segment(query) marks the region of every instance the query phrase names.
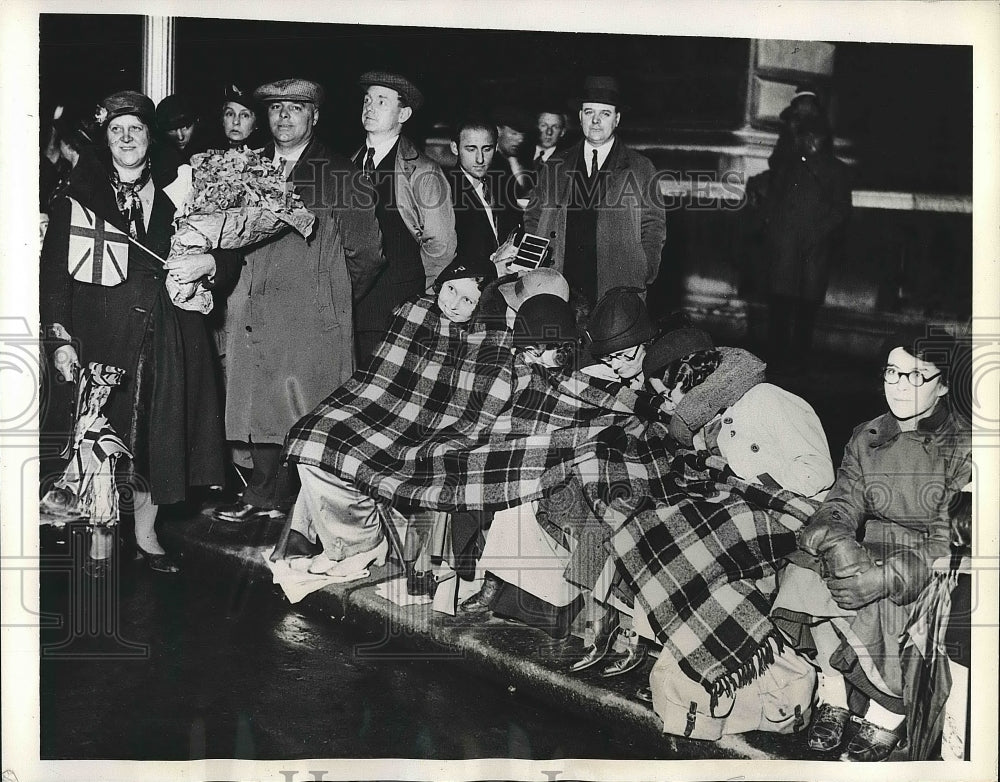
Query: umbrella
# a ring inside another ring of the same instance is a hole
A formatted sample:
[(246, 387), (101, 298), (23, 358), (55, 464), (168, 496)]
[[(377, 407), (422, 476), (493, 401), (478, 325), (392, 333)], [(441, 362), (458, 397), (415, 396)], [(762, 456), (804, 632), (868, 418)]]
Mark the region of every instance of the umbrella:
[(118, 496), (114, 476), (117, 460), (123, 456), (131, 457), (129, 450), (101, 412), (112, 390), (121, 383), (124, 372), (120, 368), (94, 362), (89, 364), (78, 380), (76, 409), (72, 438), (63, 454), (68, 457), (68, 462), (61, 476), (40, 501), (40, 522), (59, 526), (74, 521), (88, 520), (91, 525), (108, 527), (116, 524), (119, 518)]
[(952, 681), (945, 641), (952, 605), (951, 593), (957, 582), (957, 571), (953, 568), (945, 572), (936, 572), (915, 602), (908, 624), (902, 635), (900, 656), (903, 678), (903, 698), (905, 706), (910, 760), (929, 760), (941, 737), (944, 719), (945, 704), (951, 689)]

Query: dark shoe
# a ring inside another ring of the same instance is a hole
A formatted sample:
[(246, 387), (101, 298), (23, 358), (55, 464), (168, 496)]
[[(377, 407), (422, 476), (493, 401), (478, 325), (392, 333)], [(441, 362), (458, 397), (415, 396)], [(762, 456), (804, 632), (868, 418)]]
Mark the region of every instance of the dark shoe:
[(607, 617), (595, 623), (588, 622), (587, 624), (594, 628), (596, 632), (594, 643), (587, 648), (583, 657), (572, 664), (568, 670), (572, 673), (582, 671), (594, 665), (604, 659), (609, 652), (620, 629), (617, 611), (611, 619)]
[(469, 598), (459, 605), (459, 610), (465, 613), (482, 613), (490, 610), (490, 608), (500, 589), (502, 582), (494, 576), (487, 574), (482, 587), (479, 592)]
[(623, 655), (601, 671), (601, 676), (607, 678), (625, 674), (639, 667), (646, 660), (647, 652), (645, 643), (641, 641), (635, 631), (627, 631), (630, 635), (627, 649)]
[(167, 573), (176, 573), (180, 572), (180, 568), (172, 558), (167, 554), (152, 554), (143, 550), (141, 547), (137, 546), (137, 553), (154, 572)]
[(216, 520), (237, 523), (246, 523), (263, 519), (282, 520), (287, 515), (282, 511), (275, 509), (268, 509), (240, 502), (229, 505), (219, 506), (211, 513)]
[(850, 713), (848, 709), (823, 703), (816, 708), (809, 730), (807, 742), (810, 749), (821, 752), (829, 752), (839, 747), (843, 740), (844, 730), (850, 718)]
[(414, 596), (427, 595), (433, 597), (436, 591), (437, 583), (432, 570), (422, 571), (417, 571), (412, 568), (412, 563), (407, 563), (406, 568), (406, 585), (408, 594)]
[(860, 720), (858, 730), (851, 739), (842, 758), (852, 762), (881, 762), (888, 758), (899, 742), (899, 736), (893, 731), (883, 728), (865, 720)]
[(642, 702), (651, 704), (653, 701), (651, 686), (647, 685), (638, 689), (635, 694), (635, 697)]

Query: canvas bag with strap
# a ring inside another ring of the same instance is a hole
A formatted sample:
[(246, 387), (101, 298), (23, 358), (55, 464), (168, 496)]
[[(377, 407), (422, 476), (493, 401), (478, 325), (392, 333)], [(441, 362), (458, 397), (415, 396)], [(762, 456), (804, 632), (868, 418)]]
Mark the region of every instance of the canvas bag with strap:
[(742, 733), (753, 730), (785, 734), (802, 730), (809, 724), (816, 681), (815, 670), (809, 661), (787, 646), (754, 680), (737, 689), (732, 696), (722, 695), (713, 708), (710, 695), (702, 685), (687, 676), (667, 650), (663, 649), (649, 676), (654, 709), (663, 722), (663, 733), (704, 740), (718, 740), (722, 735)]

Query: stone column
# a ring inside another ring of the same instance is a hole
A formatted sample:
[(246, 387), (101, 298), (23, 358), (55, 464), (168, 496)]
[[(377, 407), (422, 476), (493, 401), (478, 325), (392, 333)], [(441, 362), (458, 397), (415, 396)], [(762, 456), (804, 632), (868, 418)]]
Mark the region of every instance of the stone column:
[(142, 65), (142, 88), (144, 93), (156, 103), (174, 92), (175, 70), (175, 18), (164, 16), (145, 16), (143, 20)]

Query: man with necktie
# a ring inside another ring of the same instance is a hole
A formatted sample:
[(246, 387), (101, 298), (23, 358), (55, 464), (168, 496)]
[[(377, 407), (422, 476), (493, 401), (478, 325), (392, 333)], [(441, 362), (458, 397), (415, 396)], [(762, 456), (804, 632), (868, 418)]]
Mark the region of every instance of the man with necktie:
[(331, 152), (313, 135), (323, 99), (323, 88), (313, 81), (285, 79), (260, 86), (253, 94), (268, 119), (273, 141), (262, 154), (283, 168), (287, 178), (316, 217), (315, 229), (307, 240), (290, 230), (258, 245), (246, 255), (244, 269), (228, 301), (226, 357), (227, 362), (226, 421), (227, 440), (249, 444), (254, 469), (240, 502), (215, 509), (215, 517), (232, 523), (282, 517), (294, 500), (298, 481), (280, 461), (281, 446), (291, 426), (352, 375), (354, 370), (353, 304), (369, 289), (385, 264), (375, 210), (357, 185), (357, 175), (349, 159)]
[(544, 109), (537, 116), (538, 135), (535, 146), (533, 160), (534, 169), (536, 173), (552, 156), (558, 150), (560, 142), (565, 137), (567, 122), (566, 115), (560, 112), (553, 112)]
[(591, 76), (585, 79), (579, 117), (584, 140), (554, 154), (538, 173), (538, 183), (530, 195), (524, 218), (525, 230), (549, 239), (555, 269), (561, 271), (571, 285), (571, 301), (582, 323), (596, 301), (614, 286), (631, 286), (645, 292), (657, 277), (665, 235), (665, 208), (657, 189), (655, 168), (650, 160), (622, 143), (615, 135), (621, 119), (621, 96), (616, 78)]
[(496, 128), (488, 121), (472, 118), (457, 124), (451, 143), (451, 149), (458, 159), (458, 165), (450, 172), (459, 252), (465, 257), (478, 259), (490, 257), (519, 223), (520, 215), (498, 196), (497, 178), (489, 172), (496, 151), (497, 137)]
[(439, 166), (415, 148), (411, 141), (402, 135), (403, 125), (422, 104), (424, 96), (411, 81), (397, 73), (370, 71), (361, 76), (359, 84), (365, 90), (361, 118), (366, 134), (365, 144), (353, 158), (375, 203), (375, 213), (380, 226), (387, 265), (368, 294), (356, 307), (356, 342), (359, 361), (363, 361), (372, 354), (384, 336), (396, 306), (430, 288), (437, 276), (455, 258), (457, 242), (451, 192), (447, 179)]

